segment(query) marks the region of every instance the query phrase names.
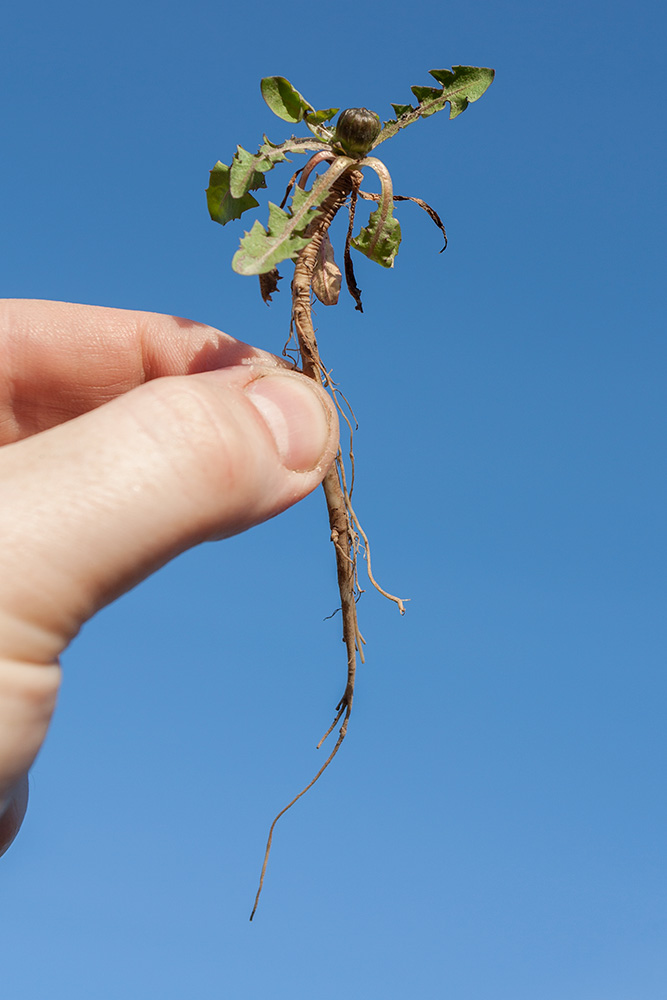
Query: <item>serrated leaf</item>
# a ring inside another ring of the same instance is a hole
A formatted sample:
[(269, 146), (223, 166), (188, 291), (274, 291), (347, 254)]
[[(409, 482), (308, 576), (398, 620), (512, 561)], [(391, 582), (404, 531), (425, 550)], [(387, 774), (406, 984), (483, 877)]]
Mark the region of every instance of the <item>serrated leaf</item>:
[(263, 174), (279, 163), (287, 160), (286, 152), (314, 152), (330, 149), (329, 143), (305, 138), (293, 138), (280, 144), (273, 144), (264, 136), (265, 142), (254, 155), (239, 146), (232, 161), (229, 188), (232, 198), (240, 200), (247, 191), (267, 187)]
[(424, 109), (420, 112), (422, 117), (427, 117), (440, 109), (438, 102), (443, 91), (435, 88), (427, 87), (414, 86), (410, 88), (417, 98), (419, 105)]
[(209, 186), (206, 190), (208, 208), (211, 219), (223, 225), (235, 219), (239, 218), (244, 211), (259, 206), (257, 201), (251, 194), (245, 194), (240, 198), (234, 198), (230, 191), (230, 167), (218, 161), (211, 172)]
[(480, 98), (488, 88), (494, 79), (495, 71), (488, 68), (465, 67), (457, 66), (451, 70), (431, 70), (430, 74), (442, 85), (445, 90), (455, 85), (465, 84), (465, 94), (460, 98), (454, 97), (451, 102), (450, 120), (464, 111), (467, 106)]
[[(449, 103), (451, 120), (464, 111), (469, 104), (479, 99), (493, 81), (495, 70), (483, 67), (455, 66), (450, 70), (431, 70), (431, 75), (443, 85), (441, 90), (430, 87), (411, 87), (419, 102), (418, 107), (413, 109), (409, 106), (392, 105), (397, 115), (397, 119), (385, 122), (382, 130), (374, 144), (374, 148), (381, 142), (395, 135), (401, 129), (422, 117), (427, 117), (441, 110)], [(405, 106), (405, 111), (399, 112)]]
[(381, 205), (371, 214), (368, 225), (350, 242), (352, 246), (380, 265), (388, 268), (393, 267), (395, 257), (398, 251), (401, 240), (401, 233), (399, 221), (393, 216), (393, 208), (391, 204), (385, 206)]
[(330, 149), (330, 144), (323, 140), (312, 139), (308, 137), (301, 138), (295, 137), (278, 144), (274, 144), (264, 135), (264, 145), (260, 148), (259, 153), (266, 153), (270, 154), (284, 152), (314, 152)]
[(393, 108), (397, 118), (403, 116), (403, 115), (415, 110), (413, 106), (409, 104), (392, 104), (392, 109)]
[(297, 123), (303, 120), (305, 114), (315, 110), (285, 77), (276, 76), (261, 79), (261, 90), (263, 98), (271, 110), (280, 118), (291, 123)]
[(233, 198), (240, 198), (248, 191), (267, 187), (263, 174), (273, 168), (276, 163), (286, 159), (285, 154), (280, 150), (266, 150), (262, 146), (257, 154), (253, 155), (238, 145), (237, 151), (232, 161), (230, 179), (230, 191)]
[(317, 215), (317, 210), (326, 197), (335, 181), (355, 162), (351, 159), (343, 156), (337, 158), (325, 173), (317, 179), (310, 192), (299, 188), (295, 189), (289, 214), (273, 203), (269, 203), (269, 222), (267, 230), (257, 221), (243, 239), (239, 248), (232, 261), (232, 267), (238, 274), (264, 274), (283, 260), (294, 257), (309, 243), (313, 236), (305, 234), (309, 224)]
[(241, 241), (240, 247), (232, 259), (232, 269), (238, 273), (248, 275), (266, 273), (272, 270), (280, 262), (297, 254), (311, 239), (303, 236), (290, 225), (291, 221), (290, 216), (276, 205), (269, 201), (269, 222), (266, 231), (257, 219), (252, 228)]

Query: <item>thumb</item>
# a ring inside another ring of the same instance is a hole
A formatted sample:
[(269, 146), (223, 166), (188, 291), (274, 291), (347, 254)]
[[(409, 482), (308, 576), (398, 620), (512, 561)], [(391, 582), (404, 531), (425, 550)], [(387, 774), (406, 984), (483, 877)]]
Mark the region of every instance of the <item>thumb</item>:
[(269, 518), (305, 496), (319, 484), (333, 460), (337, 446), (337, 422), (332, 402), (320, 386), (298, 373), (245, 365), (212, 372), (153, 380), (81, 416), (0, 450), (0, 522), (6, 535), (0, 549), (0, 818), (0, 855), (14, 837), (25, 808), (25, 776), (42, 744), (55, 703), (61, 673), (56, 659), (86, 618), (181, 551), (205, 539), (229, 536)]
[(318, 384), (297, 373), (246, 365), (212, 372), (153, 380), (82, 416), (2, 449), (0, 460), (2, 522), (10, 534), (0, 551), (0, 655), (12, 660), (51, 664), (91, 614), (180, 552), (205, 539), (229, 536), (267, 519), (304, 497), (319, 484), (334, 458), (337, 442), (337, 420), (330, 398)]

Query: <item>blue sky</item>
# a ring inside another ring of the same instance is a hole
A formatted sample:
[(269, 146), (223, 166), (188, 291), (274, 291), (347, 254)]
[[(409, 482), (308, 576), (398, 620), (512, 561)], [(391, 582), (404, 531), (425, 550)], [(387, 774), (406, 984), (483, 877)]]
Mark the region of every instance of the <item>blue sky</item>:
[(6, 1000), (222, 997), (231, 1000), (419, 997), (428, 1000), (663, 1000), (667, 991), (665, 876), (665, 428), (663, 7), (657, 4), (499, 2), (311, 5), (188, 3), (43, 4), (5, 11), (1, 47), (2, 295), (69, 300), (182, 314), (279, 353), (289, 328), (286, 287), (267, 310), (255, 284), (229, 268), (243, 226), (220, 228), (207, 219), (204, 191), (214, 161), (289, 133), (260, 100), (260, 77), (285, 74), (317, 107), (366, 105), (384, 117), (435, 69), (461, 63), (496, 67), (491, 90), (455, 122), (436, 114), (380, 147), (397, 192), (426, 198), (444, 217), (451, 243), (441, 256), (439, 233), (413, 204), (399, 207), (404, 240), (392, 273), (357, 258), (364, 316), (348, 301), (318, 314), (320, 348), (358, 416), (356, 508), (372, 541), (375, 571), (387, 588), (412, 598), (405, 618), (368, 589), (359, 606), (367, 646), (348, 742), (327, 775), (278, 827), (261, 909), (248, 924), (269, 821), (319, 766), (314, 747), (342, 690), (344, 662), (336, 618), (335, 574), (321, 494), (246, 535), (188, 553), (107, 609), (86, 627), (63, 659), (65, 681), (56, 719), (33, 773), (30, 811), (20, 838), (0, 863), (3, 912), (0, 958)]

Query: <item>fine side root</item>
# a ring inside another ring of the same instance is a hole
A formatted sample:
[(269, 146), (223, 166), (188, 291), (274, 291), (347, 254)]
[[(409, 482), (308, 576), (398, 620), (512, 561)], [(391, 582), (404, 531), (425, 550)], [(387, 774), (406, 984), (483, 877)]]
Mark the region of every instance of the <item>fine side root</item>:
[(352, 507), (348, 496), (348, 505), (350, 514), (353, 522), (357, 530), (362, 537), (364, 542), (364, 555), (366, 562), (366, 571), (369, 579), (374, 588), (383, 596), (387, 599), (397, 604), (399, 611), (401, 615), (405, 614), (405, 603), (411, 598), (399, 598), (383, 589), (372, 574), (371, 561), (370, 544), (368, 538), (361, 525)]
[(342, 712), (346, 712), (335, 746), (327, 759), (312, 780), (299, 792), (297, 796), (277, 814), (271, 825), (269, 833), (257, 892), (253, 908), (249, 919), (252, 921), (257, 909), (263, 885), (272, 844), (273, 832), (278, 821), (295, 803), (313, 787), (339, 751), (346, 734), (351, 708), (351, 704), (342, 707), (333, 725), (328, 732), (327, 736), (332, 731)]
[[(349, 441), (348, 458), (350, 466), (350, 480), (349, 495), (352, 495), (355, 473), (355, 459), (353, 447), (354, 432), (358, 429), (358, 422), (353, 409), (349, 401), (338, 385), (333, 379), (331, 372), (320, 362), (320, 373), (323, 386), (329, 390), (338, 411), (348, 428), (349, 432)], [(340, 449), (336, 460), (342, 465)], [(347, 414), (339, 399), (342, 399), (347, 409)]]
[(317, 744), (315, 749), (320, 749), (323, 744), (336, 727), (347, 705), (343, 704), (338, 707), (337, 713), (332, 723), (328, 729)]
[[(347, 489), (345, 477), (345, 469), (340, 457), (339, 451), (338, 463), (340, 479), (345, 501), (346, 511), (350, 519), (350, 531), (355, 540), (354, 546), (355, 558), (355, 582), (358, 590), (357, 562), (356, 557), (359, 551), (357, 531), (364, 541), (364, 554), (367, 566), (367, 575), (374, 588), (384, 597), (397, 605), (401, 615), (405, 614), (405, 603), (409, 598), (400, 598), (388, 592), (379, 585), (372, 572), (370, 546), (368, 538), (353, 508), (351, 501), (351, 491)], [(359, 653), (363, 663), (363, 654)]]

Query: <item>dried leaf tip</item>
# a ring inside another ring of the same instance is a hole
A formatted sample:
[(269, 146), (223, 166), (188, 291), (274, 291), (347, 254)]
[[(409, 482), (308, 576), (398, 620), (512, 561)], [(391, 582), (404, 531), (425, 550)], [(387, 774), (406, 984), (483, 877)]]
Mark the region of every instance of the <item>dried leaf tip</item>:
[(273, 269), (265, 273), (259, 274), (260, 293), (264, 302), (268, 305), (272, 300), (271, 296), (275, 292), (279, 292), (278, 282), (282, 278), (275, 266)]

